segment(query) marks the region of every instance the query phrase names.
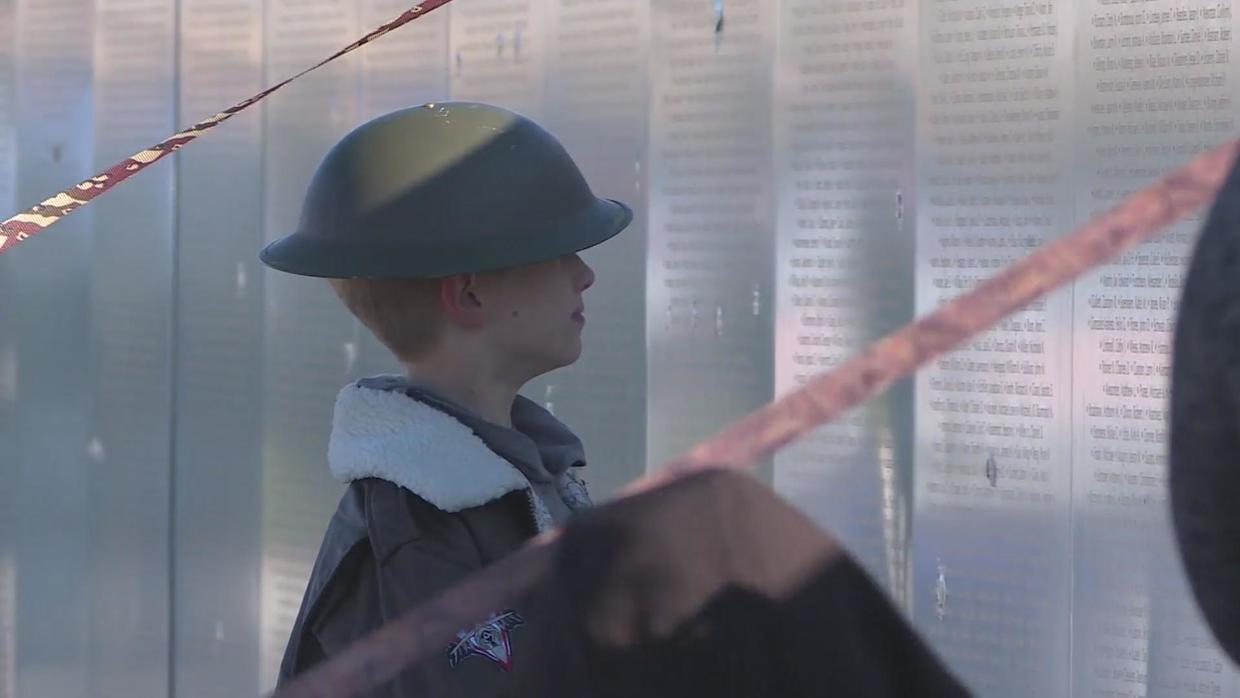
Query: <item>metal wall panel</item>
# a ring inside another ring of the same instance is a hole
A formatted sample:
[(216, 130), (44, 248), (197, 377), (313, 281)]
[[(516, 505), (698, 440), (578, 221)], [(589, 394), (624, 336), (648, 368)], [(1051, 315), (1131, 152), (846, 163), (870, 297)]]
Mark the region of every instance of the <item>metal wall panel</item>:
[(651, 17), (649, 144), (649, 250), (647, 273), (648, 386), (657, 386), (648, 397), (648, 462), (652, 468), (769, 400), (773, 394), (772, 262), (773, 190), (770, 180), (770, 108), (775, 21), (774, 2), (739, 0), (714, 5), (694, 0), (654, 0)]
[[(23, 244), (20, 255), (6, 255), (3, 270), (11, 298), (22, 298), (21, 304), (6, 304), (15, 345), (16, 385), (13, 398), (21, 407), (12, 420), (17, 437), (5, 446), (5, 469), (19, 493), (13, 512), (20, 524), (16, 531), (17, 665), (16, 693), (22, 696), (88, 696), (92, 635), (91, 483), (89, 454), (94, 377), (90, 337), (90, 299), (93, 246), (91, 212), (83, 212)], [(25, 207), (93, 173), (91, 76), (94, 1), (87, 0), (19, 0), (17, 4), (17, 72), (18, 174), (15, 199)]]
[[(366, 47), (361, 51), (362, 107), (361, 120), (373, 118), (392, 111), (446, 98), (448, 93), (448, 31), (450, 10), (445, 8), (431, 13)], [(366, 0), (359, 4), (361, 29), (367, 30), (391, 20), (410, 7), (406, 0)]]
[[(353, 376), (358, 353), (353, 321), (325, 281), (265, 270), (262, 277), (265, 297), (262, 361), (263, 537), (262, 586), (262, 686), (272, 687), (324, 531), (343, 490), (327, 471), (326, 452), (335, 395)], [(265, 238), (268, 242), (292, 231), (297, 224), (305, 188), (325, 153), (359, 122), (358, 59), (355, 54), (322, 69), (274, 96), (267, 105), (264, 140)], [(266, 20), (266, 82), (270, 84), (314, 64), (360, 36), (357, 3), (350, 0), (268, 0)]]
[[(566, 143), (598, 194), (628, 201), (638, 216), (628, 232), (584, 255), (597, 272), (583, 360), (526, 387), (583, 436), (600, 496), (895, 328), (1235, 131), (1232, 16), (1228, 1), (906, 0), (460, 0), (293, 86), (0, 261), (0, 314), (0, 696), (247, 695), (270, 689), (311, 564), (341, 488), (327, 473), (326, 446), (334, 394), (357, 376), (400, 369), (386, 350), (340, 305), (324, 282), (267, 271), (256, 260), (261, 245), (292, 230), (310, 174), (339, 136), (376, 114), (445, 97), (493, 102), (536, 117)], [(1197, 219), (1016, 316), (900, 387), (775, 458), (774, 487), (842, 539), (905, 608), (934, 647), (980, 696), (1238, 696), (1240, 678), (1206, 632), (1182, 578), (1165, 510), (1165, 407), (1172, 318)], [(26, 206), (165, 135), (310, 65), (410, 6), (401, 0), (0, 0), (0, 207)], [(181, 72), (172, 74), (179, 30)]]
[[(448, 30), (452, 5), (423, 17), (363, 49), (359, 58), (361, 65), (361, 112), (359, 122), (396, 110), (447, 98), (448, 94)], [(353, 370), (360, 375), (373, 375), (383, 373), (400, 373), (404, 370), (392, 354), (358, 321), (354, 319), (352, 339), (358, 357)], [(364, 31), (393, 19), (410, 6), (406, 0), (367, 0), (359, 4), (360, 24)]]
[[(16, 115), (16, 42), (17, 36), (16, 13), (16, 0), (0, 0), (0, 207), (7, 211), (15, 208), (16, 166)], [(7, 343), (11, 338), (6, 334), (0, 340)]]
[(0, 0), (0, 204), (6, 211), (15, 208), (16, 146), (16, 32), (16, 0)]
[[(981, 695), (1057, 697), (1069, 694), (1071, 549), (1070, 510), (1071, 462), (1071, 294), (1060, 292), (1003, 321), (998, 327), (919, 373), (917, 382), (915, 500), (913, 530), (915, 623), (955, 670)], [(1072, 6), (1063, 0), (991, 0), (921, 6), (921, 57), (918, 142), (917, 309), (921, 314), (962, 292), (1073, 223), (1071, 185)]]
[[(1073, 338), (1075, 591), (1073, 605), (1075, 657), (1074, 686), (1076, 696), (1237, 695), (1237, 673), (1200, 619), (1184, 579), (1167, 514), (1166, 459), (1168, 388), (1174, 318), (1182, 279), (1202, 217), (1181, 222), (1158, 238), (1076, 283)], [(1081, 221), (1112, 206), (1132, 190), (1152, 182), (1167, 169), (1234, 135), (1237, 90), (1240, 80), (1229, 60), (1235, 48), (1230, 3), (1157, 1), (1134, 4), (1081, 0), (1076, 9), (1079, 53), (1075, 109), (1077, 149), (1076, 210)]]
[[(89, 587), (91, 615), (90, 695), (100, 696), (158, 695), (168, 693), (170, 587), (169, 583), (170, 461), (171, 457), (174, 168), (166, 161), (94, 205), (95, 239), (91, 296), (91, 335), (94, 406), (88, 463), (90, 552), (93, 568)], [(174, 132), (174, 84), (175, 0), (97, 0), (94, 55), (94, 153), (92, 171), (100, 171)]]
[(451, 5), (449, 48), (450, 78), (449, 86), (451, 99), (493, 103), (535, 119), (541, 118), (543, 105), (545, 46), (545, 0), (469, 0)]
[(593, 496), (600, 500), (645, 471), (646, 387), (645, 338), (645, 163), (649, 21), (649, 6), (632, 0), (556, 1), (547, 5), (546, 104), (542, 121), (570, 151), (597, 195), (624, 201), (634, 209), (634, 222), (619, 236), (581, 255), (596, 273), (596, 283), (585, 295), (588, 319), (583, 355), (576, 364), (533, 381), (523, 392), (548, 407), (583, 439), (589, 464), (587, 479)]
[[(776, 281), (775, 388), (781, 394), (803, 385), (809, 378), (844, 361), (867, 344), (913, 319), (913, 156), (917, 22), (916, 4), (893, 0), (865, 3), (844, 0), (789, 0), (780, 4), (774, 119), (775, 178), (778, 186), (776, 240)], [(775, 456), (774, 487), (845, 543), (872, 575), (900, 601), (906, 601), (908, 526), (911, 509), (912, 461), (912, 383), (906, 382), (882, 398), (850, 414)]]
[[(17, 533), (18, 521), (16, 514), (18, 491), (16, 485), (16, 464), (13, 459), (0, 456), (0, 698), (15, 698), (16, 694)], [(15, 209), (16, 165), (16, 0), (0, 0), (0, 209), (8, 211)], [(8, 304), (0, 303), (0, 453), (6, 453), (16, 446), (16, 371), (17, 345), (13, 317)], [(9, 266), (12, 262), (0, 259), (0, 298), (15, 298), (16, 286), (12, 281)]]
[[(173, 577), (174, 582), (173, 693), (180, 698), (258, 695), (262, 487), (261, 428), (262, 268), (257, 256), (263, 239), (262, 106), (237, 116), (178, 154), (176, 403)], [(196, 122), (263, 89), (263, 0), (180, 0), (179, 123)]]

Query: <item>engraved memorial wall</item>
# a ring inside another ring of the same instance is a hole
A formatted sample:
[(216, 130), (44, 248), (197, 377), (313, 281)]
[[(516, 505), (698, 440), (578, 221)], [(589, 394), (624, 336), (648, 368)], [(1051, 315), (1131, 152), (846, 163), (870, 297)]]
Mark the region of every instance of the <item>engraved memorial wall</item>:
[(647, 231), (646, 151), (647, 133), (650, 11), (648, 5), (627, 0), (558, 0), (547, 7), (545, 95), (542, 123), (558, 137), (581, 168), (596, 195), (626, 202), (635, 211), (631, 227), (608, 242), (582, 253), (582, 258), (595, 271), (595, 284), (584, 296), (587, 319), (583, 354), (576, 364), (531, 382), (523, 392), (566, 422), (584, 441), (588, 466), (583, 476), (595, 491), (609, 492), (642, 474), (645, 470), (647, 414), (645, 311)]
[(490, 101), (535, 118), (540, 117), (543, 105), (546, 29), (543, 21), (546, 3), (535, 0), (483, 0), (452, 6), (448, 50), (451, 99), (466, 101)]
[[(915, 84), (908, 79), (915, 67), (916, 5), (899, 0), (873, 2), (808, 0), (781, 3), (773, 112), (774, 180), (777, 186), (775, 388), (782, 395), (912, 319), (913, 242), (913, 160)], [(912, 469), (910, 384), (906, 381), (882, 398), (851, 413), (775, 456), (774, 487), (842, 539), (900, 604), (907, 601), (907, 559)]]
[[(5, 327), (12, 344), (14, 410), (3, 447), (4, 476), (16, 491), (11, 517), (19, 522), (55, 519), (57, 526), (19, 526), (3, 529), (15, 568), (9, 578), (11, 598), (15, 599), (14, 676), (8, 682), (18, 695), (89, 696), (92, 609), (91, 496), (87, 464), (92, 419), (91, 386), (95, 378), (91, 351), (91, 264), (94, 241), (90, 213), (68, 221), (47, 240), (32, 240), (22, 259), (3, 260), (5, 299), (22, 297), (23, 303), (4, 303)], [(93, 174), (93, 114), (91, 90), (93, 69), (94, 3), (81, 0), (16, 0), (14, 11), (15, 99), (14, 200), (33, 203), (64, 186)]]
[[(176, 696), (248, 695), (260, 689), (260, 582), (262, 502), (261, 410), (262, 272), (255, 251), (263, 243), (262, 188), (263, 110), (239, 115), (203, 140), (206, 147), (185, 149), (177, 156), (176, 361), (172, 593), (173, 633), (171, 667)], [(180, 0), (178, 126), (246, 98), (263, 88), (263, 0)]]
[[(1071, 294), (1060, 292), (1041, 300), (918, 373), (916, 385), (916, 447), (913, 533), (913, 615), (918, 627), (971, 686), (986, 695), (1043, 696), (1068, 694), (1070, 654), (1072, 555), (1070, 532), (1071, 465), (1070, 366)], [(919, 315), (967, 289), (1072, 224), (1070, 99), (1072, 40), (1070, 5), (1063, 0), (990, 0), (980, 3), (948, 1), (922, 5), (917, 146), (918, 193), (916, 295)]]
[[(445, 99), (490, 101), (537, 118), (567, 145), (597, 193), (632, 205), (633, 227), (583, 256), (595, 269), (582, 361), (524, 389), (583, 436), (597, 498), (976, 283), (1208, 147), (1236, 136), (1235, 20), (1230, 0), (459, 0), (302, 80), (9, 255), (0, 256), (0, 609), (0, 695), (253, 695), (270, 688), (324, 528), (343, 488), (327, 472), (326, 445), (336, 391), (358, 377), (400, 368), (320, 281), (271, 272), (257, 262), (258, 249), (295, 226), (306, 182), (330, 145), (362, 121), (392, 109)], [(1172, 324), (1198, 219), (1185, 222), (1058, 293), (1037, 301), (884, 395), (777, 455), (761, 476), (847, 545), (951, 667), (981, 696), (1240, 696), (1240, 678), (1203, 626), (1176, 559), (1166, 508), (1166, 412)], [(23, 206), (317, 61), (410, 6), (407, 0), (0, 0), (0, 206)]]
[(773, 394), (771, 331), (773, 189), (770, 174), (770, 86), (775, 24), (773, 3), (747, 0), (711, 4), (685, 0), (657, 0), (651, 3), (649, 150), (649, 236), (646, 295), (648, 385), (655, 386), (648, 399), (648, 465), (654, 467), (737, 418), (769, 401)]
[[(323, 534), (343, 489), (328, 472), (326, 453), (333, 402), (339, 389), (352, 380), (358, 355), (356, 324), (324, 281), (262, 269), (264, 300), (262, 359), (262, 561), (261, 584), (263, 689), (271, 689)], [(263, 205), (266, 243), (293, 231), (298, 223), (305, 186), (327, 150), (359, 122), (359, 59), (355, 54), (328, 66), (272, 98), (265, 108)], [(359, 35), (358, 4), (350, 0), (270, 0), (266, 5), (265, 43), (266, 85), (286, 77), (332, 53)]]
[[(16, 136), (15, 82), (16, 78), (16, 5), (14, 0), (2, 0), (0, 4), (0, 207), (7, 211), (15, 208)], [(16, 542), (11, 535), (0, 535), (0, 698), (13, 698), (16, 694), (16, 575), (17, 567)], [(0, 442), (10, 443), (16, 436), (13, 421), (16, 410), (16, 342), (11, 315), (0, 306)], [(6, 478), (0, 486), (0, 516), (0, 530), (13, 531), (16, 527), (15, 509), (17, 488)], [(0, 260), (0, 294), (8, 297), (12, 291), (11, 276), (4, 262)]]
[[(90, 492), (91, 623), (93, 628), (126, 628), (134, 616), (150, 620), (133, 626), (122, 642), (106, 641), (106, 633), (96, 634), (87, 665), (92, 694), (156, 694), (169, 691), (167, 668), (149, 663), (148, 657), (162, 654), (169, 643), (170, 590), (166, 578), (170, 563), (169, 529), (172, 425), (167, 418), (172, 409), (174, 235), (175, 169), (164, 165), (97, 203), (92, 212), (95, 235), (91, 275), (92, 418), (85, 462)], [(164, 0), (101, 0), (96, 3), (93, 66), (93, 172), (99, 171), (175, 131), (175, 5)], [(115, 506), (125, 500), (144, 502), (144, 507)]]
[[(1074, 646), (1080, 648), (1074, 678), (1075, 694), (1091, 696), (1236, 695), (1237, 675), (1213, 642), (1190, 598), (1171, 536), (1167, 505), (1167, 411), (1174, 311), (1201, 216), (1177, 224), (1155, 239), (1077, 282), (1074, 293), (1072, 392), (1073, 408)], [(1075, 187), (1077, 215), (1080, 220), (1108, 207), (1134, 189), (1154, 181), (1170, 163), (1183, 161), (1234, 136), (1237, 78), (1230, 62), (1234, 45), (1230, 2), (1108, 2), (1096, 0), (1077, 4), (1078, 56), (1074, 113), (1077, 148)]]

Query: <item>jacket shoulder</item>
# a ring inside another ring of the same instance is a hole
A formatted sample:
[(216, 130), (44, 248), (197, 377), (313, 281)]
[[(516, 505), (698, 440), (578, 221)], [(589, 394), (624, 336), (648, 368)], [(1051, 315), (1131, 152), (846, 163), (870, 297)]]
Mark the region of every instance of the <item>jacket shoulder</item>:
[(327, 529), (289, 645), (281, 672), (282, 681), (302, 671), (431, 596), (521, 545), (529, 536), (519, 515), (528, 506), (522, 493), (512, 493), (482, 506), (458, 512), (446, 512), (406, 489), (385, 480), (370, 478), (351, 483)]
[(352, 483), (362, 491), (365, 526), (375, 560), (381, 565), (388, 564), (394, 553), (406, 547), (412, 547), (422, 554), (472, 569), (481, 567), (517, 547), (536, 532), (530, 511), (528, 497), (522, 492), (512, 492), (480, 506), (454, 512), (442, 510), (416, 494), (394, 483), (377, 479), (368, 479)]

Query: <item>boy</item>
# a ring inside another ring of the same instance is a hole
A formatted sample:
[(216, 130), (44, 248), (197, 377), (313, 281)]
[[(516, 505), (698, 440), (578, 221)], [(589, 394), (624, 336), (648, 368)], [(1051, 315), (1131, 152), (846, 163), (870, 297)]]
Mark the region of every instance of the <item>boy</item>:
[[(532, 378), (574, 362), (580, 356), (584, 309), (582, 298), (595, 276), (576, 253), (619, 234), (633, 218), (627, 205), (595, 197), (574, 163), (555, 138), (528, 119), (496, 107), (473, 103), (439, 103), (395, 112), (361, 126), (331, 149), (311, 181), (297, 231), (262, 250), (262, 262), (278, 270), (328, 279), (343, 302), (403, 363), (405, 374), (364, 379), (343, 389), (336, 401), (328, 458), (334, 476), (350, 484), (326, 532), (281, 669), (281, 684), (499, 557), (590, 504), (584, 487), (573, 471), (585, 464), (581, 442), (548, 412), (516, 393)], [(505, 694), (507, 670), (521, 660), (520, 614), (500, 614), (457, 638), (446, 638), (443, 662), (401, 675), (383, 695), (490, 696)]]

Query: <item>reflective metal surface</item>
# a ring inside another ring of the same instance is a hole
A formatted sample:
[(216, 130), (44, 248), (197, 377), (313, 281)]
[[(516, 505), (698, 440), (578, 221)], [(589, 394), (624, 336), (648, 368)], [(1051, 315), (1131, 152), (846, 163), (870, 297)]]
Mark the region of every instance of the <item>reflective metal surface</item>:
[(772, 225), (774, 192), (770, 175), (771, 81), (775, 26), (774, 3), (744, 0), (713, 4), (694, 0), (654, 0), (651, 4), (649, 147), (649, 252), (647, 270), (648, 385), (655, 387), (648, 399), (648, 465), (654, 467), (737, 418), (769, 401), (773, 395), (772, 346)]
[[(916, 386), (916, 463), (913, 528), (913, 613), (916, 624), (955, 669), (981, 695), (1058, 696), (1070, 693), (1073, 550), (1071, 536), (1071, 364), (1072, 298), (1070, 290), (1046, 298), (918, 374)], [(917, 310), (923, 312), (968, 288), (1054, 234), (1072, 227), (1072, 4), (1058, 0), (1037, 2), (991, 0), (922, 7), (917, 144)]]
[[(450, 9), (433, 13), (370, 45), (358, 56), (361, 63), (362, 111), (361, 120), (369, 119), (391, 111), (443, 98), (447, 95), (448, 31)], [(405, 0), (367, 0), (358, 4), (360, 26), (366, 30), (380, 25), (399, 15), (410, 6)]]
[[(260, 109), (237, 117), (211, 134), (201, 148), (186, 148), (177, 159), (176, 383), (172, 584), (174, 613), (172, 655), (173, 695), (199, 698), (252, 695), (259, 693), (259, 594), (262, 508), (261, 423), (262, 272), (255, 251), (262, 246), (262, 158), (263, 113)], [(180, 6), (179, 124), (198, 119), (263, 89), (263, 3), (259, 0), (182, 0)]]
[[(582, 256), (595, 268), (582, 361), (525, 387), (584, 437), (597, 498), (992, 272), (1208, 146), (1236, 135), (1233, 14), (1229, 0), (943, 0), (460, 0), (312, 75), (0, 260), (0, 696), (253, 695), (270, 688), (323, 530), (342, 489), (326, 472), (326, 444), (335, 393), (355, 377), (400, 369), (322, 281), (269, 272), (256, 261), (259, 248), (295, 225), (305, 184), (330, 145), (363, 120), (395, 108), (445, 98), (491, 101), (536, 117), (567, 145), (598, 194), (630, 202), (637, 217), (626, 233)], [(846, 544), (978, 696), (1240, 696), (1240, 679), (1205, 630), (1184, 584), (1165, 512), (1165, 412), (1171, 324), (1196, 221), (1188, 223), (1036, 305), (877, 400), (777, 456), (763, 477)], [(23, 206), (319, 60), (412, 4), (405, 0), (0, 0), (0, 206)]]
[[(261, 601), (262, 631), (262, 688), (271, 689), (326, 525), (343, 489), (327, 472), (326, 450), (335, 395), (353, 376), (357, 352), (355, 324), (323, 280), (278, 273), (266, 268), (261, 273), (264, 293), (263, 339), (261, 355), (262, 543)], [(267, 105), (263, 145), (264, 171), (264, 240), (268, 242), (293, 231), (298, 221), (305, 185), (329, 147), (359, 122), (359, 59), (352, 55), (325, 68), (274, 97)], [(266, 83), (276, 82), (329, 55), (358, 35), (357, 3), (350, 0), (315, 2), (313, 13), (296, 0), (273, 0), (266, 3)]]
[[(52, 235), (30, 241), (20, 259), (4, 259), (6, 298), (22, 298), (22, 303), (4, 303), (17, 377), (11, 435), (4, 444), (5, 477), (15, 489), (12, 517), (19, 523), (4, 534), (11, 542), (17, 573), (10, 576), (15, 612), (16, 693), (20, 696), (89, 696), (93, 647), (94, 556), (91, 526), (95, 508), (110, 505), (93, 497), (89, 447), (92, 430), (92, 388), (97, 375), (91, 349), (91, 276), (95, 241), (90, 213), (68, 220)], [(83, 0), (18, 0), (16, 37), (17, 73), (16, 111), (17, 131), (15, 199), (24, 206), (89, 175), (94, 161), (91, 84), (93, 55), (94, 2)]]
[[(83, 474), (90, 489), (86, 530), (92, 567), (87, 599), (91, 609), (91, 653), (87, 663), (89, 696), (167, 694), (170, 601), (169, 556), (170, 481), (173, 339), (174, 169), (166, 164), (96, 204), (92, 213), (95, 230), (90, 300), (91, 360), (93, 411)], [(93, 118), (95, 138), (91, 172), (99, 171), (175, 131), (175, 4), (162, 0), (101, 0), (95, 3)]]
[[(1166, 496), (1167, 401), (1173, 325), (1180, 287), (1201, 218), (1180, 223), (1160, 237), (1076, 284), (1072, 335), (1074, 583), (1074, 646), (1080, 648), (1073, 674), (1076, 695), (1237, 695), (1237, 673), (1215, 645), (1190, 598), (1171, 535)], [(1213, 2), (1116, 4), (1081, 2), (1076, 9), (1078, 58), (1073, 112), (1078, 146), (1075, 183), (1077, 216), (1083, 218), (1107, 208), (1129, 191), (1154, 181), (1168, 162), (1180, 162), (1234, 135), (1238, 77), (1230, 63), (1234, 43), (1230, 5)]]
[(544, 17), (548, 3), (544, 0), (475, 0), (452, 5), (448, 44), (450, 97), (455, 100), (472, 101), (491, 101), (535, 119), (541, 119), (545, 86), (546, 28)]
[(624, 201), (634, 209), (634, 223), (617, 237), (581, 255), (596, 273), (596, 284), (584, 294), (588, 323), (584, 332), (584, 352), (578, 363), (530, 383), (523, 392), (565, 421), (583, 440), (589, 465), (585, 477), (594, 492), (606, 493), (643, 474), (646, 460), (646, 413), (647, 395), (645, 346), (646, 230), (646, 137), (649, 7), (626, 0), (600, 0), (588, 3), (558, 0), (547, 7), (544, 125), (557, 136), (576, 160), (597, 195)]
[[(861, 348), (913, 318), (914, 201), (913, 162), (915, 85), (906, 79), (915, 70), (917, 25), (916, 7), (910, 3), (802, 0), (781, 3), (774, 106), (774, 155), (777, 186), (775, 384), (781, 394), (802, 385), (807, 379), (844, 361)], [(775, 456), (774, 487), (838, 536), (900, 603), (907, 603), (907, 558), (913, 462), (911, 385), (906, 382), (885, 396)]]
[[(15, 512), (18, 490), (10, 476), (14, 465), (10, 459), (0, 456), (0, 499), (0, 698), (14, 698), (16, 694), (17, 533), (18, 522)], [(15, 209), (16, 145), (17, 130), (15, 97), (16, 61), (16, 0), (0, 0), (0, 208), (11, 210)], [(0, 304), (0, 454), (14, 448), (17, 434), (14, 422), (17, 408), (16, 394), (16, 338), (13, 315), (6, 304)], [(0, 297), (10, 298), (15, 291), (10, 268), (5, 260), (0, 260)]]

